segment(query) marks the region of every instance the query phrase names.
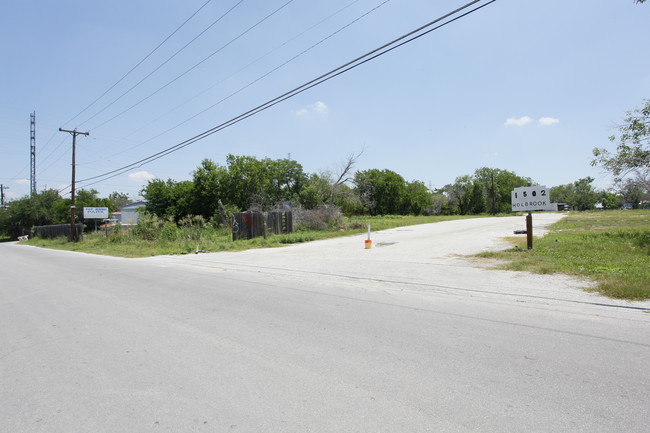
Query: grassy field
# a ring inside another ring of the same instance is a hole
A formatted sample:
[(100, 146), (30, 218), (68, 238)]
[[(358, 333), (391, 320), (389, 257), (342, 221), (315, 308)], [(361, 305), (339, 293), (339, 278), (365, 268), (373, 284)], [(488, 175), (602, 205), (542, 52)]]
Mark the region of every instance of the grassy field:
[(493, 258), (506, 261), (500, 268), (511, 270), (527, 271), (544, 274), (559, 273), (586, 277), (596, 282), (595, 290), (604, 295), (614, 298), (633, 300), (650, 300), (650, 210), (623, 210), (617, 211), (573, 212), (567, 217), (550, 227), (552, 231), (544, 237), (534, 239), (534, 247), (531, 251), (526, 250), (526, 237), (511, 238), (514, 247), (503, 252), (481, 253), (481, 257)]
[(166, 224), (150, 228), (151, 233), (137, 233), (131, 230), (119, 230), (111, 232), (108, 236), (102, 232), (84, 234), (83, 239), (76, 243), (69, 242), (66, 238), (49, 239), (32, 238), (26, 243), (35, 246), (104, 255), (127, 257), (141, 257), (161, 255), (194, 253), (197, 249), (207, 252), (230, 251), (237, 251), (255, 248), (263, 248), (278, 247), (284, 245), (365, 233), (369, 223), (373, 231), (405, 226), (468, 218), (467, 216), (382, 216), (380, 217), (352, 217), (344, 219), (343, 226), (327, 230), (300, 230), (291, 234), (269, 235), (267, 239), (261, 238), (233, 241), (231, 231), (224, 229), (183, 227), (179, 228), (174, 225)]

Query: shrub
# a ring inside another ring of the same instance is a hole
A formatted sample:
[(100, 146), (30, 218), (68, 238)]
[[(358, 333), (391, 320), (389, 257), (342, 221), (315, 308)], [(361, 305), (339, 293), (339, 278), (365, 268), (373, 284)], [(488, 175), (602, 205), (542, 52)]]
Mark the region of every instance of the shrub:
[(183, 239), (195, 241), (200, 241), (202, 236), (203, 231), (206, 226), (206, 222), (204, 217), (200, 215), (194, 216), (187, 216), (179, 221), (179, 224), (181, 227)]
[(131, 231), (132, 236), (144, 240), (156, 240), (161, 232), (161, 228), (165, 225), (165, 220), (151, 214), (144, 213), (139, 217), (137, 225), (134, 226)]
[(315, 209), (311, 210), (299, 208), (295, 208), (292, 210), (294, 219), (294, 224), (298, 230), (325, 230), (339, 227), (342, 223), (342, 214), (340, 210), (337, 206), (323, 205)]

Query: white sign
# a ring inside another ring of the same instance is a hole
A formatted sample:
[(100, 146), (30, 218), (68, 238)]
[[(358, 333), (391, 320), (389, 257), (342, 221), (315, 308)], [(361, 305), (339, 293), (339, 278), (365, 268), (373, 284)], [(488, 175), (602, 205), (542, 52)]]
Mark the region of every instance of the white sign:
[(109, 208), (105, 207), (83, 207), (83, 218), (88, 219), (108, 219), (109, 215)]
[(547, 210), (550, 208), (550, 203), (549, 190), (544, 185), (540, 185), (536, 186), (515, 188), (511, 193), (512, 205), (512, 211), (518, 211)]

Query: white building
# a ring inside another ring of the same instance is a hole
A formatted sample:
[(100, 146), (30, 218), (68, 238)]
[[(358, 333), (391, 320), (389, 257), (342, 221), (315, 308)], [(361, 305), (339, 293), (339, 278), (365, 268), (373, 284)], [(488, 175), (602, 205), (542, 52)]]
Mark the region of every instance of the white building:
[(120, 223), (123, 225), (137, 225), (139, 216), (140, 212), (139, 209), (142, 209), (146, 207), (147, 202), (143, 201), (138, 201), (140, 202), (135, 202), (122, 207), (121, 214)]

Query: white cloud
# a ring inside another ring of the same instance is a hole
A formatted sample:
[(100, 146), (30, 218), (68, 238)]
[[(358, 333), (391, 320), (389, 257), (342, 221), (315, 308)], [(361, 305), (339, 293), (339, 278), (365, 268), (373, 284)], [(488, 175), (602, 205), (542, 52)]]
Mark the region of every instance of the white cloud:
[(146, 171), (137, 171), (139, 172), (135, 172), (128, 174), (128, 178), (134, 181), (139, 182), (149, 181), (150, 180), (155, 179), (156, 176)]
[(539, 119), (539, 124), (543, 126), (548, 126), (559, 123), (560, 122), (559, 119), (554, 118), (550, 117), (543, 117)]
[(505, 123), (505, 126), (516, 126), (520, 127), (530, 123), (534, 120), (533, 119), (527, 116), (522, 116), (524, 117), (516, 118), (512, 117), (507, 119)]
[(318, 115), (323, 116), (327, 115), (329, 108), (323, 101), (318, 101), (313, 104), (311, 104), (306, 107), (296, 111), (296, 116), (304, 116), (310, 114), (314, 114)]
[(14, 183), (21, 185), (25, 185), (30, 183), (30, 180), (28, 179), (16, 179)]
[(324, 115), (328, 114), (328, 106), (324, 103), (321, 101), (317, 101), (316, 103), (311, 105), (311, 107), (316, 113)]

